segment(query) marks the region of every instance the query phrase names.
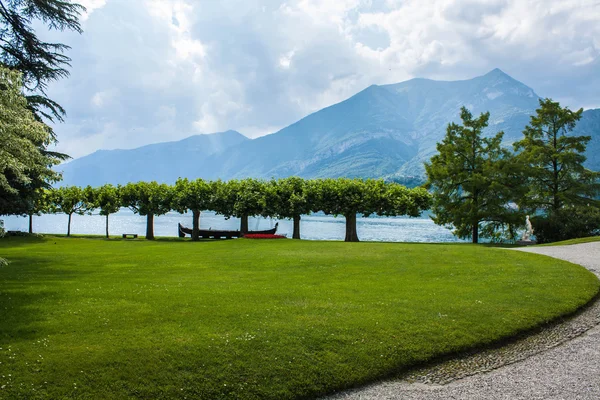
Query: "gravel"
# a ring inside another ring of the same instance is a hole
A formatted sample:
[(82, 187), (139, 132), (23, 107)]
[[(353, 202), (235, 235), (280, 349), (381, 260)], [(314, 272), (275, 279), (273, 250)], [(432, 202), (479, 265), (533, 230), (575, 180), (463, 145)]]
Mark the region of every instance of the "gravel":
[[(411, 371), (397, 379), (378, 383), (365, 387), (337, 394), (327, 399), (371, 399), (375, 400), (392, 399), (565, 399), (600, 400), (600, 301), (596, 301), (581, 312), (566, 321), (553, 324), (536, 333), (515, 341), (501, 348), (492, 349), (446, 361), (436, 365)], [(582, 265), (600, 277), (600, 242), (565, 246), (519, 248), (515, 250), (543, 254)]]

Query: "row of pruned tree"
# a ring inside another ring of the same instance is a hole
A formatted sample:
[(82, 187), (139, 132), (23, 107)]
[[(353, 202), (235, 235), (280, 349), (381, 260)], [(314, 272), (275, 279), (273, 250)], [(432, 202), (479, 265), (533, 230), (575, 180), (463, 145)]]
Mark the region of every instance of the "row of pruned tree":
[(178, 179), (174, 186), (154, 182), (129, 183), (123, 186), (105, 185), (97, 188), (72, 186), (43, 191), (37, 198), (34, 209), (35, 213), (63, 213), (68, 215), (67, 235), (69, 236), (72, 215), (91, 213), (94, 209), (106, 217), (106, 236), (109, 237), (109, 215), (117, 212), (122, 207), (126, 207), (147, 218), (146, 239), (154, 239), (154, 217), (173, 211), (184, 213), (191, 210), (193, 221), (192, 240), (198, 240), (201, 211), (210, 210), (227, 218), (236, 217), (241, 219), (240, 231), (248, 233), (248, 218), (254, 216), (293, 219), (293, 238), (300, 239), (300, 216), (320, 211), (333, 216), (341, 215), (346, 218), (346, 241), (358, 241), (356, 226), (356, 214), (387, 216), (396, 216), (400, 215), (417, 216), (430, 207), (431, 196), (425, 188), (409, 189), (399, 184), (370, 179), (364, 180), (346, 178), (307, 180), (297, 177), (281, 179), (267, 181), (255, 179), (216, 181)]

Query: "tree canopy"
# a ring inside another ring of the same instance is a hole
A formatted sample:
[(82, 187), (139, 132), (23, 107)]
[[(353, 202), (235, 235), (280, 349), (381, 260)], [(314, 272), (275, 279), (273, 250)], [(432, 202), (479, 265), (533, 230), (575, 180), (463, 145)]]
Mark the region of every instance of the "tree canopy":
[(121, 188), (122, 205), (128, 207), (140, 215), (147, 217), (146, 239), (150, 240), (154, 239), (154, 215), (163, 215), (172, 210), (173, 191), (171, 186), (153, 181), (151, 182), (145, 182), (129, 183)]
[(60, 105), (47, 97), (45, 91), (48, 83), (68, 76), (71, 59), (63, 53), (71, 47), (60, 43), (50, 43), (40, 40), (32, 25), (35, 20), (41, 21), (49, 29), (65, 31), (69, 30), (81, 33), (82, 31), (79, 21), (80, 14), (85, 11), (84, 7), (69, 0), (0, 0), (0, 63), (8, 68), (19, 71), (23, 74), (23, 79), (25, 86), (32, 94), (28, 99), (29, 106), (38, 114), (52, 120), (57, 119), (61, 122), (65, 111)]
[(518, 159), (524, 167), (524, 176), (527, 181), (528, 190), (525, 196), (520, 200), (519, 204), (531, 212), (542, 211), (550, 214), (557, 213), (566, 206), (583, 205), (596, 202), (593, 197), (598, 196), (600, 187), (597, 182), (600, 177), (600, 173), (588, 170), (583, 165), (586, 158), (584, 154), (587, 144), (591, 140), (591, 136), (575, 136), (569, 135), (581, 117), (583, 110), (574, 111), (561, 107), (559, 103), (548, 99), (542, 99), (540, 103), (540, 108), (536, 110), (536, 115), (532, 116), (530, 123), (523, 132), (524, 138), (513, 145), (518, 152)]
[(437, 146), (438, 154), (434, 155), (425, 167), (428, 178), (428, 186), (434, 193), (432, 210), (434, 214), (432, 218), (437, 224), (447, 226), (452, 229), (455, 235), (462, 238), (471, 238), (473, 243), (478, 243), (480, 235), (488, 237), (493, 236), (496, 231), (509, 225), (509, 231), (514, 232), (512, 228), (521, 218), (518, 212), (510, 207), (509, 204), (519, 187), (516, 175), (516, 167), (509, 151), (501, 146), (503, 131), (490, 138), (483, 137), (482, 130), (488, 126), (489, 113), (483, 113), (475, 119), (468, 109), (462, 106), (460, 116), (463, 124), (449, 123), (445, 137)]
[(116, 187), (110, 184), (108, 184), (95, 188), (88, 193), (91, 195), (90, 201), (94, 208), (100, 209), (99, 214), (106, 217), (106, 238), (109, 238), (109, 215), (118, 212), (121, 207), (121, 202), (120, 187)]
[(301, 215), (310, 214), (316, 201), (316, 194), (312, 181), (308, 181), (298, 177), (287, 178), (269, 181), (265, 188), (265, 214), (273, 217), (293, 219), (293, 239), (300, 239), (300, 225)]
[(67, 186), (54, 189), (48, 193), (48, 207), (51, 212), (60, 212), (68, 215), (68, 223), (67, 236), (70, 236), (72, 215), (75, 214), (83, 215), (93, 209), (93, 204), (89, 201), (91, 188), (89, 186), (85, 189), (75, 186)]
[(210, 209), (212, 200), (211, 187), (208, 182), (201, 179), (191, 180), (179, 178), (176, 182), (174, 189), (173, 202), (173, 206), (178, 212), (183, 213), (191, 209), (193, 219), (192, 240), (199, 240), (199, 222), (200, 214), (202, 210)]
[(33, 200), (40, 188), (47, 187), (60, 178), (59, 174), (53, 171), (51, 167), (59, 163), (59, 159), (43, 151), (43, 147), (49, 143), (52, 139), (45, 125), (37, 120), (27, 106), (27, 101), (22, 93), (22, 85), (21, 74), (0, 66), (0, 214), (29, 214)]
[(519, 206), (532, 214), (537, 214), (532, 220), (539, 243), (593, 235), (600, 232), (600, 216), (598, 196), (600, 196), (600, 173), (588, 170), (582, 165), (586, 159), (584, 153), (591, 137), (587, 136), (574, 136), (570, 134), (581, 117), (583, 110), (574, 111), (561, 107), (559, 103), (544, 98), (523, 132), (524, 138), (513, 145), (518, 153), (517, 158), (523, 169), (523, 180), (526, 184), (527, 190), (518, 200)]

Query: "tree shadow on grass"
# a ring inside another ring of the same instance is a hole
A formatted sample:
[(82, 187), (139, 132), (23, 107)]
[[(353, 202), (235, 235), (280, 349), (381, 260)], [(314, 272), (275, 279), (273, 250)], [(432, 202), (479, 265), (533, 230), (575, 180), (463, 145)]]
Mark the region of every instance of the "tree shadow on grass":
[(9, 266), (0, 268), (0, 345), (39, 338), (48, 334), (46, 330), (42, 331), (41, 323), (50, 318), (43, 310), (43, 304), (49, 301), (55, 303), (67, 297), (65, 293), (52, 288), (60, 286), (60, 282), (76, 280), (82, 276), (90, 274), (90, 272), (73, 269), (68, 270), (57, 268), (55, 263), (50, 260), (35, 260), (34, 264), (28, 257), (19, 257), (11, 256)]

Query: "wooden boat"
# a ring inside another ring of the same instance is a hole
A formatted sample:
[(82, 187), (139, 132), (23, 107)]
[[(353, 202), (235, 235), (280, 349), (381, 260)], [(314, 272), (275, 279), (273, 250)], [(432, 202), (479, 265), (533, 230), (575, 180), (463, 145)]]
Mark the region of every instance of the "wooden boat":
[[(208, 229), (210, 230), (200, 229), (199, 232), (199, 237), (204, 238), (211, 238), (211, 237), (216, 239), (225, 238), (229, 239), (234, 238), (238, 238), (243, 236), (242, 232), (238, 230), (237, 231), (229, 230), (216, 230)], [(178, 233), (179, 237), (184, 237), (187, 235), (192, 235), (192, 229), (182, 226), (181, 223), (178, 223)], [(278, 226), (278, 221), (273, 228), (268, 230), (256, 231), (250, 231), (246, 234), (275, 234), (277, 230)]]

